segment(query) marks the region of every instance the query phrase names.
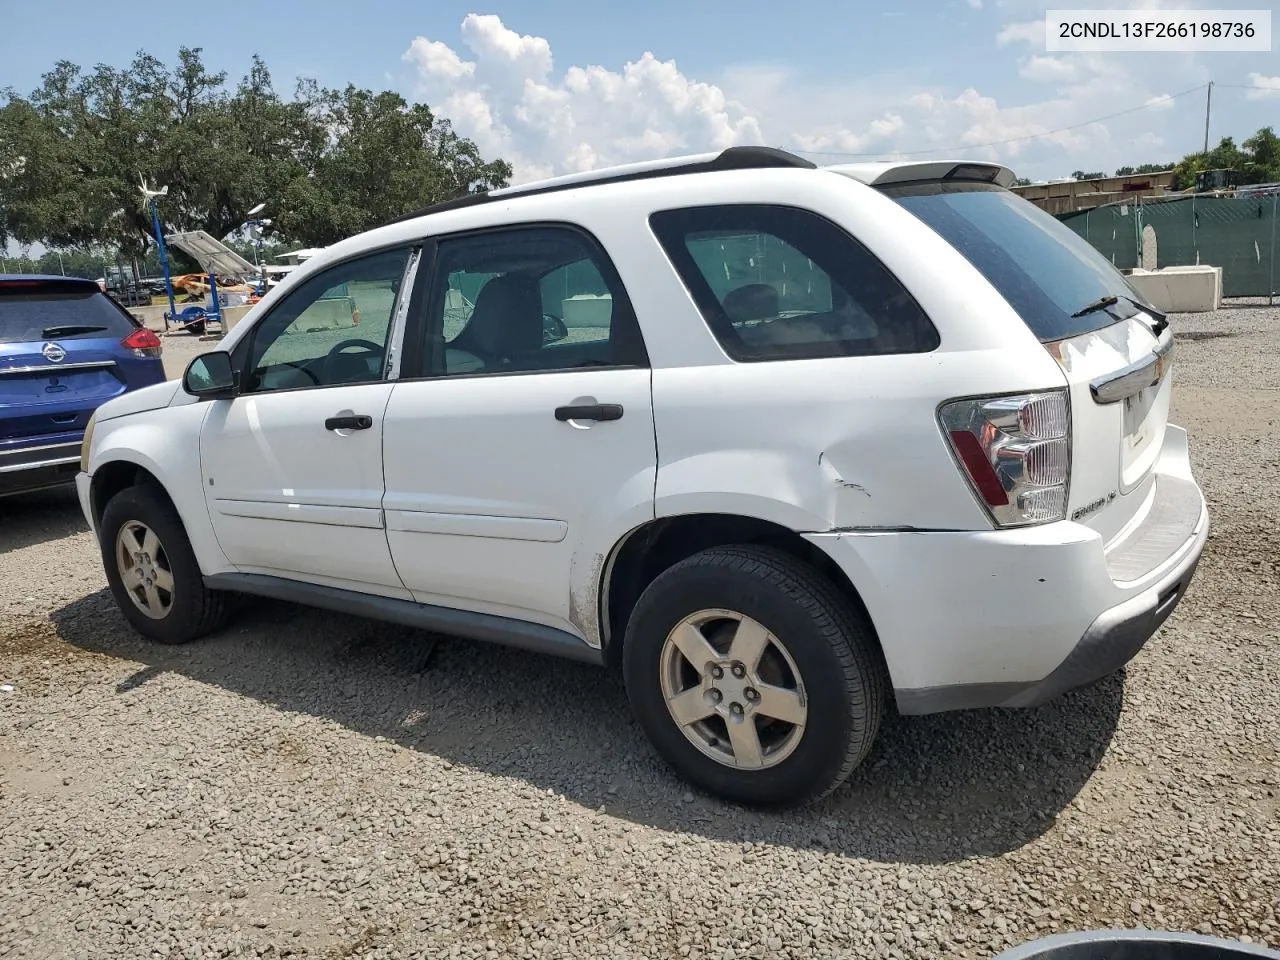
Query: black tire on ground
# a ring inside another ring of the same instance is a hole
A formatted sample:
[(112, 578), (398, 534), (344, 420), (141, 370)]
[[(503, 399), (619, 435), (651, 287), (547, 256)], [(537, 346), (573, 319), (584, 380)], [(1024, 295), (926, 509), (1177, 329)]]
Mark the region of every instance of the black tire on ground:
[[(227, 614), (226, 595), (206, 588), (197, 562), (180, 518), (163, 493), (150, 484), (128, 487), (112, 498), (104, 510), (99, 528), (100, 547), (110, 589), (123, 615), (137, 631), (155, 641), (166, 644), (182, 644), (209, 634), (223, 625)], [(174, 581), (171, 607), (162, 619), (153, 619), (137, 608), (123, 582), (116, 554), (117, 537), (122, 527), (131, 521), (143, 523), (158, 537)]]
[[(887, 685), (886, 673), (873, 633), (865, 618), (820, 571), (777, 549), (743, 545), (707, 549), (665, 570), (645, 589), (628, 622), (622, 655), (623, 675), (634, 713), (658, 754), (688, 781), (721, 798), (754, 806), (790, 806), (819, 799), (837, 788), (869, 753), (880, 727)], [(729, 610), (757, 620), (785, 646), (795, 663), (807, 694), (808, 718), (794, 752), (773, 766), (752, 770), (737, 769), (717, 762), (691, 743), (671, 716), (662, 693), (660, 659), (666, 637), (683, 618), (707, 609)]]

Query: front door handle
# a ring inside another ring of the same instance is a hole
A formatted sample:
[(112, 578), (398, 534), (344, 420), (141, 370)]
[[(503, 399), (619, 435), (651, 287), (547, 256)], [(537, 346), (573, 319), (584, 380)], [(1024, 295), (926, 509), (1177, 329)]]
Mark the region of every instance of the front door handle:
[(624, 411), (621, 404), (584, 404), (578, 405), (559, 406), (555, 410), (555, 418), (560, 422), (576, 420), (611, 421), (621, 419)]
[(371, 417), (367, 415), (347, 415), (331, 417), (325, 420), (325, 428), (330, 431), (343, 430), (362, 430), (371, 428), (373, 422)]

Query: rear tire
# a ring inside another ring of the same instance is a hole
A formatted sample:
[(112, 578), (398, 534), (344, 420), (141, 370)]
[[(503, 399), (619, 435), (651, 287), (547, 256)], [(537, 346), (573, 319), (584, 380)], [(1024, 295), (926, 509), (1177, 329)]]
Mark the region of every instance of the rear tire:
[(108, 502), (99, 525), (100, 546), (110, 589), (123, 615), (138, 632), (161, 644), (183, 644), (211, 633), (225, 623), (227, 612), (225, 594), (207, 589), (180, 517), (164, 495), (149, 485), (126, 488)]
[(728, 546), (705, 550), (665, 570), (645, 589), (628, 623), (622, 654), (624, 680), (634, 712), (659, 755), (688, 781), (722, 798), (754, 806), (788, 806), (819, 799), (838, 787), (870, 752), (884, 712), (886, 674), (868, 622), (824, 575), (781, 550), (752, 546)]

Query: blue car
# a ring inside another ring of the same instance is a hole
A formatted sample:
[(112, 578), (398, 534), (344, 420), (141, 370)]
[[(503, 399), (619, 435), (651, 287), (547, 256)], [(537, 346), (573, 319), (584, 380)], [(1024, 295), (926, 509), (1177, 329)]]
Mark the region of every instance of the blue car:
[(161, 340), (104, 293), (95, 281), (54, 276), (0, 274), (0, 497), (74, 482), (79, 466), (81, 439), (90, 417), (99, 405), (121, 394), (165, 381)]

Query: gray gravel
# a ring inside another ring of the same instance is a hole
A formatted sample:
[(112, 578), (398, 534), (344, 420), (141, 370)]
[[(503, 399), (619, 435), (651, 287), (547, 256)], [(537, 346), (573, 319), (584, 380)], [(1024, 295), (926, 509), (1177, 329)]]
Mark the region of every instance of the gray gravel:
[[(1040, 709), (890, 720), (877, 750), (846, 787), (816, 809), (780, 814), (745, 812), (690, 792), (652, 757), (616, 683), (592, 668), (451, 639), (428, 662), (421, 634), (272, 602), (249, 604), (224, 634), (185, 649), (143, 644), (117, 615), (72, 496), (62, 491), (0, 501), (0, 767), (0, 957), (772, 957), (983, 957), (1053, 931), (1142, 924), (1280, 943), (1280, 636), (1280, 535), (1280, 309), (1233, 305), (1211, 316), (1180, 316), (1175, 419), (1192, 429), (1196, 465), (1216, 523), (1197, 581), (1178, 613), (1123, 675)], [(174, 374), (203, 345), (186, 336), (168, 341)]]

